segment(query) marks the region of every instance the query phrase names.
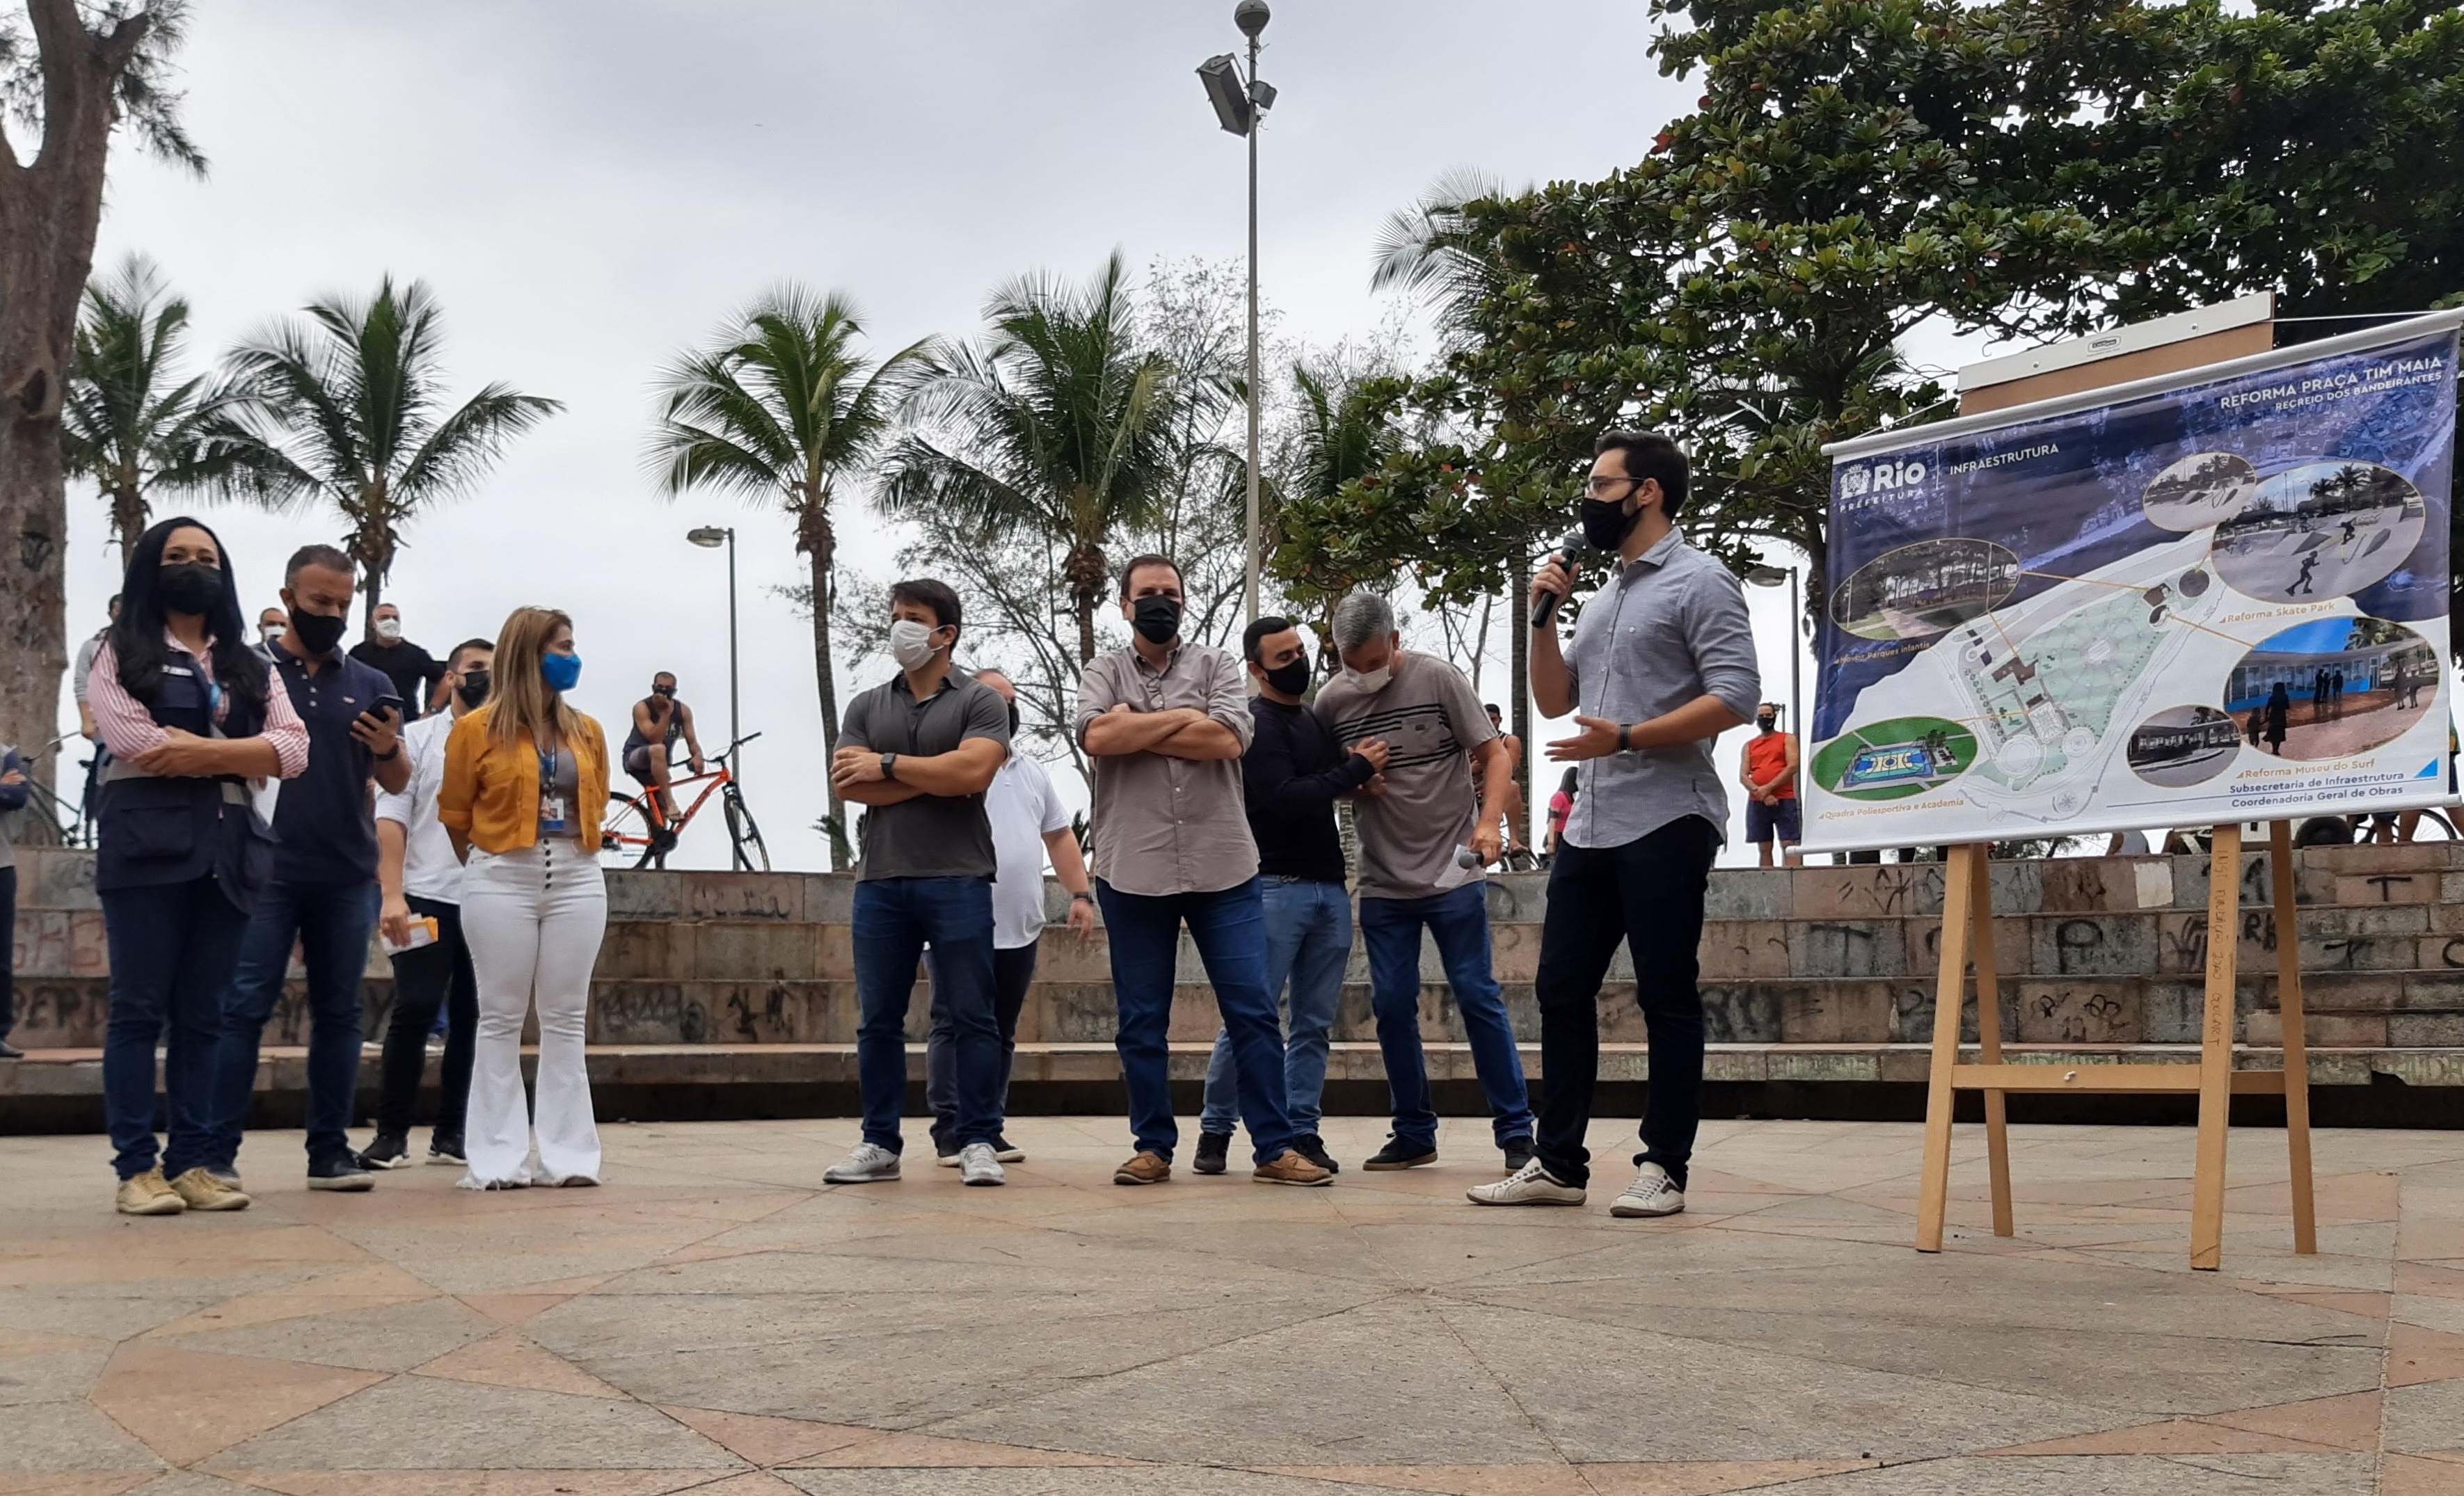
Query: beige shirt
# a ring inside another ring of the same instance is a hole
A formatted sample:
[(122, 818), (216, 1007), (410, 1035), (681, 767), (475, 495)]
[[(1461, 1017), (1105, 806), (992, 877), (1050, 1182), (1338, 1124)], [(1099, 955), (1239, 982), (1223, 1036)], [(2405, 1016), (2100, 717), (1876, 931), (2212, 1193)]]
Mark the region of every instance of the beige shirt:
[[(1153, 896), (1218, 891), (1241, 885), (1258, 874), (1258, 855), (1244, 811), (1241, 759), (1189, 760), (1151, 752), (1094, 758), (1093, 854), (1095, 873), (1119, 893)], [(1118, 702), (1139, 713), (1194, 708), (1236, 732), (1244, 751), (1254, 734), (1240, 663), (1229, 651), (1203, 645), (1181, 644), (1158, 672), (1130, 646), (1097, 657), (1084, 670), (1075, 730), (1083, 748), (1089, 722)]]

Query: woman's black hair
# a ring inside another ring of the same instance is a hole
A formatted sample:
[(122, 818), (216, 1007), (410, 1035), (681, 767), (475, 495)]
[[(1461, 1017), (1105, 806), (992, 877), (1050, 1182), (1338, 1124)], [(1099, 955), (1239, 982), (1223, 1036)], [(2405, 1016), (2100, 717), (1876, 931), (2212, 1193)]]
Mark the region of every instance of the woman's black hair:
[(1569, 767), (1565, 771), (1560, 783), (1561, 792), (1571, 795), (1576, 792), (1578, 773), (1576, 767)]
[(221, 561), (221, 590), (205, 616), (206, 630), (214, 640), (211, 662), (213, 678), (243, 700), (260, 704), (267, 698), (267, 672), (263, 661), (247, 646), (231, 556), (211, 528), (189, 517), (175, 517), (155, 523), (143, 534), (132, 552), (122, 587), (121, 614), (109, 630), (120, 685), (141, 703), (152, 700), (168, 656), (165, 639), (165, 616), (159, 582), (164, 551), (171, 533), (184, 528), (197, 528), (212, 539)]

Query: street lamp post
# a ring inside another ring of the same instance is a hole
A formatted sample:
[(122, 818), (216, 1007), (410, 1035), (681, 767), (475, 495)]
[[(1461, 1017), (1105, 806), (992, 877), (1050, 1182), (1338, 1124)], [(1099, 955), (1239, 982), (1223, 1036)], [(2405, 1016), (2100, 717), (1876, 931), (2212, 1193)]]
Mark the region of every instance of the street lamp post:
[(1799, 634), (1801, 608), (1799, 593), (1799, 569), (1793, 565), (1784, 568), (1758, 564), (1748, 571), (1746, 580), (1757, 585), (1774, 587), (1785, 583), (1789, 588), (1788, 634), (1790, 646), (1791, 688), (1789, 703), (1789, 731), (1797, 734), (1799, 742), (1804, 742), (1799, 708), (1800, 696), (1800, 647)]
[(1244, 137), (1248, 145), (1248, 195), (1247, 257), (1248, 284), (1246, 370), (1247, 393), (1246, 555), (1244, 570), (1244, 609), (1248, 621), (1260, 616), (1262, 577), (1260, 319), (1258, 256), (1258, 136), (1262, 118), (1274, 102), (1277, 91), (1259, 77), (1260, 37), (1271, 15), (1266, 0), (1239, 0), (1232, 18), (1248, 42), (1247, 69), (1244, 77), (1233, 53), (1207, 59), (1198, 70), (1223, 130)]
[[(737, 596), (736, 532), (730, 527), (713, 527), (694, 528), (686, 536), (690, 542), (705, 548), (716, 548), (724, 544), (727, 551), (728, 573), (730, 746), (732, 751), (740, 738), (739, 695), (739, 656)], [(731, 759), (730, 770), (740, 785), (740, 766)]]

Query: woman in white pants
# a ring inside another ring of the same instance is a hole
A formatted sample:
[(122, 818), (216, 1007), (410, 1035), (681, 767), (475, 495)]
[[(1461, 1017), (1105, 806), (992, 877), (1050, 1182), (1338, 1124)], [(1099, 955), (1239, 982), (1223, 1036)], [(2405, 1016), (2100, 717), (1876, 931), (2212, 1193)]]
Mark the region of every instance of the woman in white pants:
[[(525, 607), (511, 614), (497, 642), (490, 699), (456, 723), (449, 737), (438, 816), (465, 863), (461, 920), (477, 979), (479, 1015), (466, 1128), (467, 1188), (598, 1184), (602, 1160), (583, 1053), (589, 983), (606, 923), (606, 892), (597, 858), (598, 812), (607, 800), (607, 755), (601, 725), (565, 703), (581, 672), (569, 617), (558, 610)], [(526, 1115), (519, 1045), (526, 1014), (536, 1005), (539, 1033), (535, 1116), (538, 1170), (528, 1167), (533, 1130)]]

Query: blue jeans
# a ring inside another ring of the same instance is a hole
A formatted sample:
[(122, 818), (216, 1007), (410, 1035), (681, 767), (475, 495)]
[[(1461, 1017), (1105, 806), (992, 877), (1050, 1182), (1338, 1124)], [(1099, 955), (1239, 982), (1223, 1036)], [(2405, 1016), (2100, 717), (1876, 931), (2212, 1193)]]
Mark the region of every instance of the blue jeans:
[[(1263, 879), (1263, 905), (1266, 945), (1267, 992), (1285, 1000), (1288, 1009), (1284, 1056), (1285, 1091), (1289, 1121), (1296, 1135), (1317, 1133), (1331, 1032), (1352, 938), (1352, 910), (1343, 884), (1271, 875)], [(1228, 1029), (1219, 1030), (1208, 1068), (1200, 1123), (1201, 1132), (1229, 1134), (1235, 1126), (1234, 1051)]]
[(1266, 935), (1259, 880), (1254, 877), (1228, 890), (1170, 895), (1126, 895), (1098, 878), (1096, 891), (1106, 923), (1118, 1015), (1117, 1041), (1135, 1147), (1169, 1160), (1178, 1138), (1169, 1084), (1168, 1032), (1176, 979), (1178, 930), (1187, 923), (1233, 1045), (1239, 1107), (1259, 1163), (1274, 1160), (1290, 1148), (1294, 1133), (1286, 1111), (1282, 1043), (1274, 998), (1266, 983)]
[(1532, 1135), (1534, 1125), (1519, 1053), (1493, 969), (1484, 886), (1477, 882), (1419, 900), (1362, 896), (1359, 922), (1367, 950), (1377, 1035), (1391, 1091), (1395, 1136), (1404, 1141), (1434, 1147), (1439, 1120), (1432, 1106), (1419, 1028), (1419, 957), (1422, 927), (1434, 937), (1492, 1118), (1497, 1142)]
[(860, 881), (855, 888), (851, 923), (860, 1014), (858, 1067), (864, 1111), (863, 1139), (896, 1154), (902, 1150), (900, 1121), (907, 1086), (906, 1021), (918, 966), (928, 941), (935, 954), (936, 1001), (946, 985), (957, 1059), (957, 1117), (951, 1136), (958, 1146), (997, 1140), (1001, 1125), (1003, 1051), (994, 1013), (994, 930), (990, 877), (900, 877)]
[(156, 1047), (169, 1024), (163, 1076), (169, 1139), (160, 1157), (169, 1177), (212, 1162), (214, 1063), (224, 999), (250, 919), (226, 898), (219, 883), (209, 875), (187, 882), (101, 892), (110, 967), (108, 1018), (102, 1066), (107, 1126), (115, 1150), (114, 1168), (123, 1180), (156, 1166)]
[(363, 988), (370, 936), (380, 912), (380, 890), (371, 882), (323, 885), (274, 881), (260, 892), (241, 944), (238, 966), (222, 1001), (222, 1032), (214, 1062), (212, 1163), (234, 1170), (257, 1067), (262, 1033), (281, 997), (294, 940), (299, 943), (306, 974), (311, 1028), (307, 1058), (306, 1147), (311, 1163), (349, 1151), (347, 1133), (354, 1108), (363, 1039)]

